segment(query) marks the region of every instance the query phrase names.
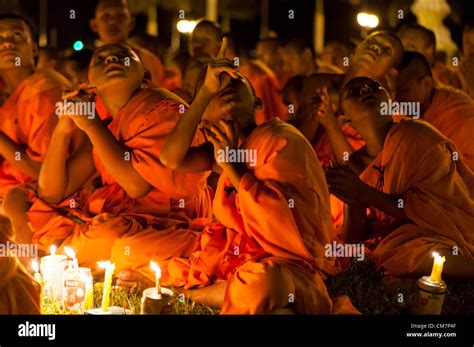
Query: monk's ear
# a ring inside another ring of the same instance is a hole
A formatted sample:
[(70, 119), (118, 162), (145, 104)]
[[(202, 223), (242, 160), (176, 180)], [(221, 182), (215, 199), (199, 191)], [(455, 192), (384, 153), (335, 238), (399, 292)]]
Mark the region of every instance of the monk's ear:
[(264, 108), (264, 106), (263, 102), (260, 97), (255, 97), (254, 105), (254, 109), (260, 110)]
[(152, 79), (152, 76), (150, 70), (148, 70), (145, 66), (144, 69), (144, 76), (142, 81), (142, 85), (146, 85), (150, 83)]
[(96, 33), (98, 32), (97, 23), (95, 19), (91, 19), (89, 22), (90, 27), (93, 32)]
[(398, 75), (398, 70), (394, 68), (391, 68), (388, 74), (388, 75), (391, 80), (395, 81)]

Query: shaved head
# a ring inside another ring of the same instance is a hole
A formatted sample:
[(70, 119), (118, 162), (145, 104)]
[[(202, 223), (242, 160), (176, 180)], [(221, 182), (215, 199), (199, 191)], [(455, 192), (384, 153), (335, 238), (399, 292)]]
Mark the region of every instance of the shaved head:
[(420, 25), (416, 24), (408, 24), (402, 26), (397, 33), (403, 44), (405, 50), (410, 51), (416, 51), (424, 55), (432, 67), (435, 63), (436, 43), (436, 38), (434, 32)]
[(431, 69), (428, 61), (424, 55), (418, 52), (412, 51), (405, 51), (402, 60), (398, 67), (399, 72), (408, 72), (411, 77), (415, 79), (419, 79), (428, 76), (432, 77)]
[(207, 54), (213, 57), (216, 57), (219, 51), (221, 43), (223, 38), (223, 34), (221, 29), (218, 24), (208, 20), (201, 20), (197, 24), (192, 33), (189, 45), (190, 54), (193, 55), (200, 53)]
[(367, 38), (367, 39), (372, 38), (377, 36), (381, 36), (387, 38), (391, 43), (394, 50), (393, 60), (393, 64), (396, 68), (401, 61), (403, 57), (404, 49), (403, 44), (399, 37), (393, 33), (389, 31), (385, 30), (379, 30), (372, 32)]

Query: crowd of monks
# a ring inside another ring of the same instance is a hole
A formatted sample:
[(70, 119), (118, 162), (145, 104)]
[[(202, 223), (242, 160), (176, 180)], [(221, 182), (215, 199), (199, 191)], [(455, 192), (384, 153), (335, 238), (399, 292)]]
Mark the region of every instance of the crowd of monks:
[[(100, 43), (92, 53), (66, 57), (60, 65), (48, 49), (39, 51), (32, 26), (20, 15), (0, 14), (0, 243), (36, 244), (42, 256), (53, 245), (75, 249), (80, 265), (97, 269), (96, 261), (110, 260), (117, 265), (116, 285), (137, 291), (155, 279), (148, 265), (152, 259), (162, 267), (162, 283), (200, 303), (219, 308), (221, 313), (240, 314), (283, 313), (338, 314), (359, 313), (347, 297), (330, 297), (324, 280), (348, 269), (353, 257), (328, 257), (324, 248), (333, 243), (366, 245), (366, 255), (390, 276), (415, 277), (430, 274), (433, 250), (447, 257), (443, 277), (474, 279), (474, 26), (466, 26), (463, 33), (463, 54), (457, 67), (435, 60), (436, 44), (433, 32), (419, 25), (405, 25), (394, 31), (374, 31), (353, 47), (337, 42), (329, 43), (319, 57), (301, 37), (283, 43), (273, 37), (258, 41), (255, 59), (235, 59), (238, 55), (231, 34), (224, 34), (215, 22), (200, 20), (190, 37), (189, 54), (184, 63), (162, 64), (153, 38), (129, 36), (134, 23), (127, 1), (99, 0), (90, 24)], [(0, 257), (0, 314), (39, 313), (40, 288), (31, 275), (30, 258)], [(395, 102), (417, 103), (420, 114), (383, 114), (380, 105)], [(94, 116), (72, 112), (58, 114), (57, 104), (64, 101), (94, 104)], [(257, 154), (254, 162), (222, 159), (221, 153), (231, 150)]]

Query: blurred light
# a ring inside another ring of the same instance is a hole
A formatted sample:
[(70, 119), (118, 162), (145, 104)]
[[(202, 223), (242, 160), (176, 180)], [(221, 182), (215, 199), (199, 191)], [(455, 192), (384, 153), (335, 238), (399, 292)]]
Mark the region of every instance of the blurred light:
[(377, 27), (379, 23), (379, 19), (376, 15), (363, 12), (359, 12), (357, 16), (357, 21), (360, 26), (364, 27), (373, 28)]
[(184, 33), (192, 33), (197, 23), (196, 21), (180, 20), (177, 24), (177, 28), (179, 32)]
[(79, 41), (75, 41), (73, 45), (73, 49), (76, 51), (79, 51), (83, 49), (84, 47), (84, 45), (82, 41), (78, 40)]

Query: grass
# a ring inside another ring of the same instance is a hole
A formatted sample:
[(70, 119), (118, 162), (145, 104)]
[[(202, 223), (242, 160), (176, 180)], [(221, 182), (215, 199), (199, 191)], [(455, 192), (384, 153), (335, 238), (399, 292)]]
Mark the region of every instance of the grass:
[[(197, 315), (214, 314), (219, 314), (218, 310), (202, 305), (195, 303), (188, 299), (174, 296), (171, 301), (169, 306), (163, 309), (162, 314), (193, 314)], [(110, 306), (116, 306), (125, 308), (131, 310), (133, 314), (140, 314), (141, 297), (141, 293), (129, 291), (116, 287), (113, 287), (110, 302)], [(52, 300), (47, 298), (43, 298), (42, 303), (42, 314), (50, 315), (59, 314), (72, 314), (64, 309), (61, 300)], [(98, 282), (94, 284), (93, 304), (93, 308), (99, 308), (102, 300), (103, 282)]]
[[(350, 297), (354, 306), (364, 315), (389, 314), (409, 314), (416, 298), (416, 280), (404, 279), (397, 279), (383, 276), (382, 272), (378, 271), (374, 263), (367, 260), (363, 262), (354, 261), (348, 270), (326, 280), (329, 293), (333, 297), (344, 294)], [(452, 315), (467, 314), (474, 315), (474, 281), (451, 281), (447, 280), (448, 292), (446, 296), (443, 308), (443, 314)], [(174, 296), (168, 307), (164, 309), (163, 314), (192, 314), (196, 315), (219, 314), (218, 310), (192, 302), (191, 300)], [(131, 310), (133, 314), (140, 314), (141, 294), (114, 287), (111, 296), (111, 306), (124, 307)], [(42, 305), (42, 314), (70, 314), (64, 310), (60, 301), (49, 300), (44, 297)], [(102, 298), (103, 283), (99, 282), (94, 285), (94, 308), (100, 307)]]

